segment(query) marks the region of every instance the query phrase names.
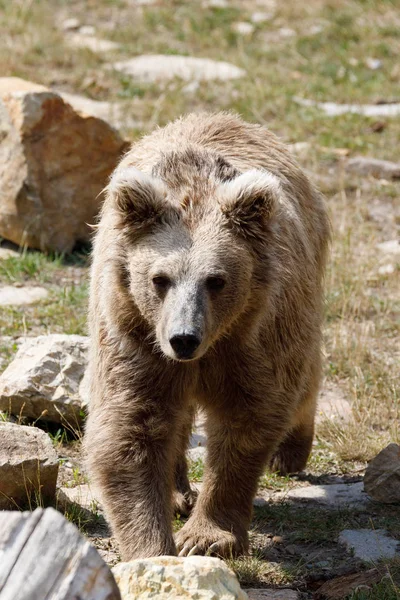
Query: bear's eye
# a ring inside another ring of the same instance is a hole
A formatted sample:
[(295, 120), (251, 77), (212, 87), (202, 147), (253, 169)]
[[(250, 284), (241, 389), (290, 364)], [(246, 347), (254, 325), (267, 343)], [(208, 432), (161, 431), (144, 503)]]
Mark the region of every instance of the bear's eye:
[(224, 279), (222, 277), (218, 276), (211, 276), (207, 278), (206, 283), (208, 289), (214, 291), (218, 291), (223, 289), (226, 283)]
[(171, 283), (170, 279), (166, 276), (162, 275), (157, 275), (159, 276), (154, 276), (152, 279), (153, 285), (159, 290), (165, 290), (169, 287)]

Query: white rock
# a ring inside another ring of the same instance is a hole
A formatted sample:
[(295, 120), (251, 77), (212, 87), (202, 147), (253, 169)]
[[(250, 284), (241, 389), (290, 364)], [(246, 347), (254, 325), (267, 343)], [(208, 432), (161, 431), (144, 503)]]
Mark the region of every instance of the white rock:
[(0, 510), (9, 509), (19, 509), (30, 506), (31, 501), (42, 500), (46, 503), (54, 500), (58, 470), (58, 458), (49, 436), (43, 431), (35, 427), (27, 427), (12, 423), (0, 422)]
[(71, 47), (88, 49), (95, 53), (102, 52), (108, 52), (118, 50), (121, 46), (116, 42), (112, 41), (98, 38), (92, 35), (85, 35), (80, 32), (66, 36), (66, 41)]
[(251, 35), (254, 31), (255, 30), (254, 25), (248, 22), (242, 21), (243, 22), (238, 22), (233, 25), (232, 28), (235, 32), (241, 35)]
[(368, 68), (372, 70), (377, 70), (381, 68), (383, 63), (382, 62), (380, 59), (372, 58), (373, 57), (369, 57), (365, 59), (365, 63)]
[(288, 38), (292, 37), (296, 35), (296, 32), (292, 29), (284, 27), (279, 29), (279, 36), (283, 38)]
[(192, 448), (191, 448), (187, 451), (187, 455), (190, 460), (194, 461), (201, 460), (205, 462), (207, 450), (204, 446), (200, 446)]
[(274, 499), (284, 499), (299, 502), (313, 502), (330, 507), (335, 508), (341, 506), (363, 506), (369, 501), (363, 489), (363, 482), (356, 482), (358, 483), (344, 484), (312, 485), (305, 487), (300, 487), (294, 488), (286, 492), (280, 492), (273, 495)]
[(121, 592), (122, 600), (148, 600), (156, 598), (160, 600), (187, 600), (191, 598), (198, 600), (246, 600), (247, 596), (241, 588), (235, 575), (222, 560), (216, 558), (197, 556), (182, 558), (166, 556), (146, 559), (139, 559), (126, 563), (121, 563), (115, 566), (112, 571)]
[(251, 21), (256, 24), (261, 23), (263, 23), (271, 20), (275, 17), (273, 12), (266, 12), (258, 11), (251, 14)]
[(0, 289), (0, 306), (5, 306), (10, 305), (14, 306), (34, 304), (44, 299), (48, 296), (48, 290), (42, 287), (34, 286), (17, 287), (11, 286), (2, 286)]
[(119, 103), (104, 101), (98, 101), (79, 95), (58, 91), (60, 96), (77, 111), (86, 115), (92, 115), (109, 123), (117, 129), (124, 128), (141, 128), (143, 124), (129, 115), (129, 106), (125, 103)]
[(4, 260), (9, 258), (10, 257), (17, 257), (21, 254), (18, 251), (8, 247), (0, 246), (0, 260)]
[(383, 265), (378, 268), (378, 273), (381, 275), (390, 275), (394, 273), (395, 269), (394, 265), (392, 264), (385, 264), (387, 265)]
[(94, 36), (96, 32), (96, 30), (94, 26), (88, 25), (84, 25), (79, 28), (79, 33), (85, 36)]
[(399, 543), (397, 540), (390, 538), (385, 530), (377, 530), (362, 529), (358, 530), (343, 530), (339, 536), (339, 543), (344, 545), (353, 552), (355, 557), (365, 561), (376, 561), (385, 558), (391, 558), (395, 557), (399, 549)]
[(339, 116), (347, 113), (356, 114), (372, 117), (395, 117), (400, 115), (400, 103), (377, 104), (375, 105), (338, 104), (333, 102), (320, 102), (309, 99), (294, 96), (293, 100), (297, 103), (304, 106), (316, 108), (323, 111), (329, 116)]
[(391, 240), (381, 243), (380, 242), (377, 246), (378, 249), (385, 254), (392, 254), (396, 255), (400, 254), (400, 240), (396, 239), (392, 240)]
[(194, 80), (198, 81), (225, 80), (236, 79), (245, 76), (245, 71), (230, 63), (215, 61), (210, 59), (171, 55), (142, 55), (129, 60), (117, 62), (113, 65), (116, 70), (131, 76), (135, 79), (146, 82), (154, 82), (162, 80), (168, 80), (177, 77), (187, 81)]
[(203, 6), (205, 7), (218, 8), (228, 8), (229, 4), (228, 0), (209, 0), (205, 2), (203, 2)]
[(26, 416), (36, 419), (41, 418), (45, 420), (63, 423), (73, 428), (78, 428), (82, 421), (82, 402), (80, 394), (80, 389), (87, 363), (88, 340), (85, 336), (54, 334), (47, 336), (41, 336), (27, 340), (19, 349), (14, 359), (0, 376), (0, 410), (8, 411), (14, 414)]
[(61, 29), (65, 31), (71, 31), (79, 29), (80, 25), (80, 23), (79, 19), (73, 17), (71, 18), (65, 19), (61, 24)]

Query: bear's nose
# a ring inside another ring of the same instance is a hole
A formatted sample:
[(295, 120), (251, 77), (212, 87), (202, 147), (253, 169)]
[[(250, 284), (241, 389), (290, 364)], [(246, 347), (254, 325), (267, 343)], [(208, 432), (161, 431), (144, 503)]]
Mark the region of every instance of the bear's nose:
[(183, 359), (190, 359), (200, 344), (200, 339), (196, 335), (190, 334), (178, 334), (180, 335), (175, 335), (169, 339), (170, 344), (178, 358)]

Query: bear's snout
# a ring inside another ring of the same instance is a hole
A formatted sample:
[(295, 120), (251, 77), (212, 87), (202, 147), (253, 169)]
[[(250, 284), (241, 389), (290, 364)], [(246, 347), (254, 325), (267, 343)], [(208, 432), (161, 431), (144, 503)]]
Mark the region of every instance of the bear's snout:
[(196, 335), (183, 333), (184, 334), (175, 334), (168, 340), (176, 356), (180, 360), (189, 360), (193, 357), (195, 352), (201, 343), (201, 339)]

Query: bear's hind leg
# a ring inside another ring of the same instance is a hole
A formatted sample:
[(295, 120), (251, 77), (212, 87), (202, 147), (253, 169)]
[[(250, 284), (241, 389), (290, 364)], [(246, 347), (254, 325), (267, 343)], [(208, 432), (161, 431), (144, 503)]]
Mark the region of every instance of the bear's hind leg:
[(287, 475), (301, 471), (305, 468), (308, 459), (311, 452), (314, 433), (314, 429), (313, 424), (303, 425), (303, 424), (294, 428), (285, 438), (271, 460), (270, 467), (271, 472), (276, 472), (282, 475)]
[(320, 370), (317, 361), (312, 372), (308, 387), (302, 397), (289, 429), (287, 433), (270, 462), (270, 471), (277, 472), (282, 475), (287, 475), (301, 471), (305, 468), (308, 459), (311, 452), (314, 435), (314, 425), (320, 376), (319, 377)]

